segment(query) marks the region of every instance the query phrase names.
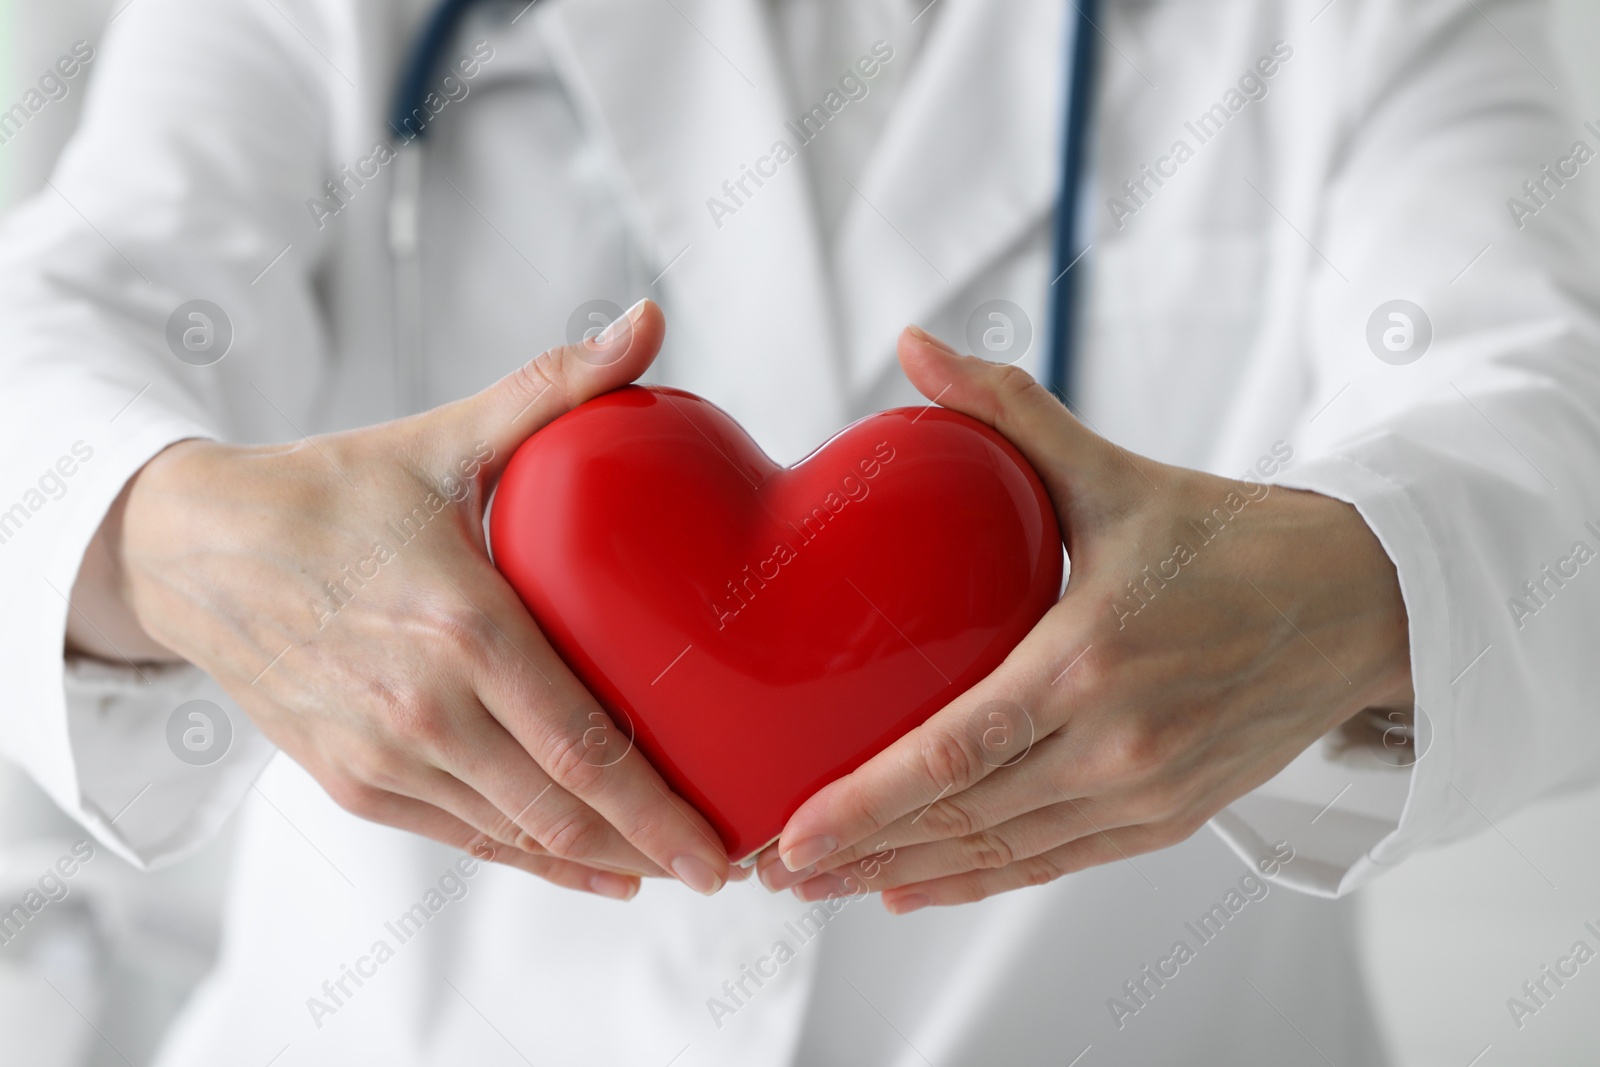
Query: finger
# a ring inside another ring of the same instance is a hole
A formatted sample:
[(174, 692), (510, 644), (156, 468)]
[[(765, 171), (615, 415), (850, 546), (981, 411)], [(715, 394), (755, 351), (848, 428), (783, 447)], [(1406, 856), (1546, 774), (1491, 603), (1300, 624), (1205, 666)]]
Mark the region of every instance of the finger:
[[(598, 817), (576, 799), (560, 791), (502, 728), (485, 714), (487, 739), (464, 738), (463, 753), (450, 769), (436, 769), (425, 775), (418, 791), (406, 787), (398, 791), (446, 810), (492, 841), (533, 854), (550, 854), (543, 839), (559, 840), (566, 819)], [(662, 870), (602, 822), (604, 836), (591, 855), (564, 857), (631, 875), (659, 876)], [(530, 800), (518, 805), (517, 797), (529, 794)], [(479, 784), (479, 788), (469, 785), (462, 775)]]
[(646, 873), (660, 870), (588, 804), (556, 785), (498, 721), (485, 714), (482, 730), (466, 730), (459, 736), (460, 744), (445, 753), (446, 769), (483, 794), (498, 814), (502, 833), (515, 833), (519, 828), (551, 854), (574, 861)]
[[(825, 862), (844, 848), (862, 846), (875, 851), (885, 839), (885, 829), (902, 820), (915, 821), (945, 797), (959, 795), (975, 786), (1004, 764), (987, 745), (987, 707), (1003, 706), (1020, 721), (1016, 725), (1032, 729), (1021, 706), (998, 698), (993, 686), (980, 683), (846, 776), (831, 783), (806, 800), (785, 825), (777, 846), (783, 862), (791, 871)], [(1006, 676), (1010, 658), (991, 677)]]
[(817, 874), (819, 869), (815, 864), (792, 872), (783, 864), (776, 846), (769, 846), (758, 855), (755, 870), (760, 882), (771, 892), (778, 892), (792, 887)]
[(419, 439), (428, 443), (439, 463), (454, 463), (465, 454), (487, 455), (474, 467), (492, 485), (519, 444), (544, 425), (589, 399), (633, 381), (648, 367), (658, 353), (665, 331), (665, 320), (658, 305), (642, 299), (593, 339), (545, 351), (479, 393), (416, 416)]
[[(903, 816), (871, 836), (839, 850), (815, 866), (823, 872), (846, 866), (877, 852), (978, 835), (1037, 811), (1059, 804), (1081, 804), (1089, 818), (1101, 818), (1097, 805), (1084, 796), (1118, 796), (1132, 784), (1124, 779), (1115, 760), (1108, 758), (1092, 724), (1070, 734), (1060, 729), (1036, 742), (1016, 759), (963, 792), (951, 792), (917, 812)], [(1169, 795), (1164, 791), (1147, 799), (1146, 810), (1135, 812), (1139, 822), (1171, 814), (1160, 806)], [(1062, 782), (1072, 783), (1073, 792), (1063, 791)], [(1026, 650), (1019, 647), (1014, 656), (1021, 656)]]
[(1068, 799), (1054, 784), (1062, 762), (1064, 745), (1056, 733), (1034, 745), (1017, 764), (1005, 766), (965, 791), (950, 793), (914, 813), (902, 816), (873, 835), (841, 849), (814, 866), (821, 871), (835, 870), (878, 852), (975, 835), (1042, 808)]
[[(1077, 635), (1084, 625), (1069, 592), (987, 678), (851, 773), (829, 784), (805, 801), (785, 826), (777, 846), (790, 870), (816, 865), (822, 870), (881, 849), (977, 832), (1033, 809), (1074, 796), (1095, 795), (1102, 780), (1119, 769), (1091, 736), (1064, 733), (1102, 670), (1092, 644)], [(1058, 782), (1071, 782), (1071, 794), (1061, 791)], [(991, 738), (998, 732), (1003, 743), (996, 746)]]
[[(711, 825), (689, 803), (674, 795), (646, 759), (632, 747), (631, 733), (618, 727), (553, 651), (508, 584), (487, 566), (474, 592), (477, 608), (497, 638), (496, 653), (475, 671), (474, 684), (486, 708), (561, 790), (582, 802), (647, 858), (698, 892), (712, 895), (728, 881), (729, 860)], [(540, 837), (552, 853), (583, 861), (594, 857), (585, 851), (572, 852), (573, 845), (600, 831), (570, 811), (571, 828), (565, 842)]]
[(1126, 473), (1126, 464), (1133, 458), (1084, 426), (1054, 396), (1019, 366), (993, 364), (974, 356), (963, 355), (914, 325), (901, 332), (897, 353), (906, 376), (917, 389), (938, 404), (978, 419), (1006, 437), (1035, 468), (1059, 508), (1072, 502), (1067, 479), (1070, 471), (1073, 490), (1100, 484), (1105, 474), (1120, 480)]
[(1175, 844), (1189, 835), (1160, 824), (1140, 824), (1091, 834), (1050, 850), (997, 869), (977, 870), (902, 886), (883, 893), (884, 904), (891, 913), (904, 914), (925, 907), (970, 903), (1011, 890), (1045, 884), (1076, 871), (1123, 860)]
[[(491, 838), (520, 848), (536, 842), (555, 857), (632, 873), (653, 873), (659, 869), (586, 804), (559, 787), (478, 698), (470, 680), (491, 657), (508, 655), (493, 621), (473, 606), (460, 587), (446, 579), (453, 591), (442, 594), (449, 604), (414, 603), (407, 619), (426, 619), (427, 638), (466, 679), (444, 692), (425, 690), (395, 716), (398, 746), (374, 757), (352, 756), (351, 776), (360, 782), (407, 795), (446, 810)], [(528, 665), (527, 674), (539, 686), (535, 671)]]
[(494, 855), (487, 857), (487, 861), (509, 866), (534, 875), (560, 887), (591, 893), (611, 899), (623, 901), (631, 900), (637, 893), (641, 884), (638, 876), (593, 868), (551, 856), (527, 853), (520, 850), (501, 848)]
[(373, 791), (382, 794), (371, 798), (369, 819), (418, 834), (460, 850), (481, 861), (496, 862), (526, 871), (562, 887), (619, 900), (630, 900), (638, 891), (640, 882), (637, 877), (589, 867), (555, 857), (537, 854), (491, 842), (478, 830), (440, 808), (401, 794)]
[(394, 792), (440, 809), (472, 827), (487, 840), (512, 848), (541, 854), (547, 851), (537, 840), (480, 793), (448, 771), (430, 765), (404, 781), (396, 781), (391, 787)]
[(967, 872), (1000, 869), (1059, 847), (1085, 836), (1126, 824), (1116, 815), (1093, 820), (1084, 808), (1085, 802), (1066, 802), (1039, 809), (990, 829), (963, 837), (881, 851), (872, 857), (818, 873), (795, 886), (795, 894), (805, 901), (823, 900), (838, 890), (847, 875), (870, 891), (877, 892)]

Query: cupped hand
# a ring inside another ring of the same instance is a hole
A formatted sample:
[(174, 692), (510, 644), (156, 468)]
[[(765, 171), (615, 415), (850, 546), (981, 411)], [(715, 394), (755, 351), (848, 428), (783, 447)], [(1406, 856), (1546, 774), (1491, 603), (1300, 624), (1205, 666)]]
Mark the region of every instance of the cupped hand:
[(890, 912), (968, 902), (1177, 843), (1195, 832), (1223, 807), (1263, 783), (1325, 734), (1367, 708), (1411, 708), (1408, 623), (1394, 567), (1354, 507), (1326, 496), (1205, 474), (1136, 457), (1092, 433), (1023, 370), (963, 356), (913, 327), (900, 337), (899, 355), (907, 376), (924, 395), (985, 422), (1009, 438), (1037, 469), (1056, 507), (1072, 563), (1065, 595), (991, 675), (853, 773), (821, 789), (796, 812), (757, 867), (768, 888), (792, 887), (805, 900), (880, 890)]
[[(487, 496), (520, 442), (578, 403), (633, 380), (654, 359), (665, 329), (659, 308), (643, 301), (598, 338), (546, 352), (481, 393), (410, 418), (281, 446), (239, 446), (193, 439), (165, 449), (137, 475), (102, 528), (73, 603), (111, 632), (139, 631), (129, 644), (192, 662), (214, 676), (269, 738), (306, 768), (344, 809), (524, 869), (562, 885), (624, 900), (638, 891), (638, 876), (670, 872), (700, 893), (716, 892), (729, 877), (728, 861), (709, 824), (670, 789), (560, 660), (488, 557), (482, 528)], [(88, 651), (98, 651), (93, 630), (68, 635)]]

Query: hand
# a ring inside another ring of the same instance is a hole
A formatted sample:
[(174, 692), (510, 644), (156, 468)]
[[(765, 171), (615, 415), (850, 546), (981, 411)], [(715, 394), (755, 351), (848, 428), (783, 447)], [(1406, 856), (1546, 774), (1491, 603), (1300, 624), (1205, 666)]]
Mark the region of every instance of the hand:
[(899, 355), (908, 378), (927, 396), (992, 426), (1013, 442), (1038, 471), (1057, 509), (1073, 564), (1064, 596), (994, 673), (859, 769), (819, 791), (795, 813), (758, 868), (769, 889), (793, 885), (804, 900), (875, 889), (891, 912), (972, 901), (1183, 841), (1223, 807), (1266, 781), (1317, 740), (1367, 707), (1411, 706), (1408, 624), (1395, 570), (1354, 507), (1321, 495), (1208, 475), (1135, 457), (1087, 430), (1024, 371), (964, 357), (912, 327), (900, 338)]
[(344, 809), (521, 868), (565, 886), (627, 900), (639, 889), (638, 876), (670, 871), (698, 892), (713, 893), (729, 878), (728, 860), (705, 819), (671, 793), (640, 752), (611, 761), (629, 743), (555, 653), (487, 556), (482, 521), (488, 492), (520, 442), (575, 405), (634, 379), (654, 359), (665, 329), (659, 308), (643, 301), (602, 338), (548, 352), (477, 395), (407, 419), (282, 446), (236, 446), (192, 439), (166, 449), (139, 472), (101, 529), (74, 592), (74, 620), (87, 616), (96, 626), (68, 631), (73, 646), (101, 655), (102, 631), (120, 646), (193, 662), (217, 679), (266, 735), (305, 767)]

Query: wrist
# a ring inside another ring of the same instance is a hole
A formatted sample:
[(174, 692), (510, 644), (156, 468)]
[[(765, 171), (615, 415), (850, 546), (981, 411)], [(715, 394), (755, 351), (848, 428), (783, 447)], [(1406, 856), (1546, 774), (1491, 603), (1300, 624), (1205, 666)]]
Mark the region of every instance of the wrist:
[(1354, 505), (1310, 490), (1277, 489), (1275, 493), (1300, 514), (1292, 551), (1298, 552), (1305, 566), (1322, 572), (1320, 580), (1296, 569), (1312, 587), (1322, 591), (1339, 630), (1334, 642), (1347, 657), (1343, 662), (1359, 697), (1345, 719), (1367, 708), (1410, 708), (1413, 698), (1409, 644), (1409, 621), (1396, 568), (1379, 540)]
[(179, 578), (196, 565), (193, 551), (198, 540), (219, 547), (218, 531), (206, 529), (215, 520), (203, 513), (204, 504), (217, 502), (238, 479), (238, 474), (217, 465), (243, 449), (206, 439), (187, 439), (170, 445), (155, 456), (131, 478), (123, 494), (123, 505), (114, 523), (107, 524), (107, 552), (118, 606), (149, 648), (162, 650), (161, 659), (180, 661), (190, 658), (183, 654), (184, 642), (162, 622), (174, 613), (162, 610), (164, 601), (174, 601)]
[[(1302, 644), (1314, 652), (1311, 680), (1328, 684), (1308, 708), (1317, 707), (1324, 733), (1370, 707), (1409, 707), (1412, 700), (1408, 619), (1396, 571), (1384, 548), (1355, 507), (1327, 495), (1264, 483), (1239, 481), (1183, 470), (1176, 479), (1156, 480), (1165, 490), (1148, 496), (1153, 508), (1170, 493), (1180, 502), (1168, 512), (1170, 542), (1189, 546), (1188, 557), (1223, 584), (1200, 594), (1212, 614), (1232, 604), (1278, 635), (1268, 640)], [(1213, 558), (1214, 570), (1203, 562)]]
[[(197, 440), (185, 440), (166, 447), (131, 477), (108, 508), (85, 551), (71, 591), (66, 637), (66, 652), (112, 661), (145, 662), (182, 662), (182, 658), (151, 635), (139, 619), (128, 580), (126, 557), (130, 503), (146, 474), (189, 446), (208, 443)], [(146, 514), (145, 508), (135, 514)]]

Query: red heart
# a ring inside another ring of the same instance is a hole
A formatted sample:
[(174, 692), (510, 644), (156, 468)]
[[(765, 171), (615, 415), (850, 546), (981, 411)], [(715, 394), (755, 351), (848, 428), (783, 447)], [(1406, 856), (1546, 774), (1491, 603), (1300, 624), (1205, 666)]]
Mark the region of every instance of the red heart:
[(628, 387), (587, 402), (534, 434), (516, 451), (499, 483), (490, 522), (495, 561), (564, 660), (673, 787), (708, 817), (732, 857), (743, 858), (770, 842), (803, 799), (852, 770), (990, 673), (1059, 595), (1063, 561), (1057, 519), (1037, 475), (1007, 440), (973, 419), (938, 407), (880, 412), (847, 428), (794, 468), (777, 467), (730, 416), (696, 395), (664, 387)]

